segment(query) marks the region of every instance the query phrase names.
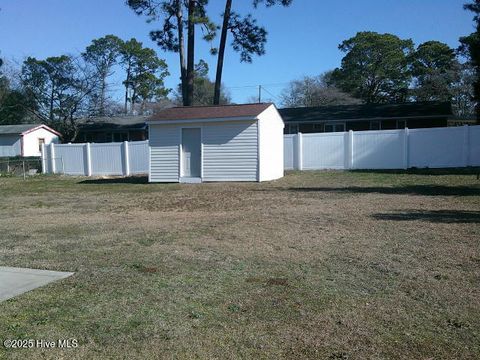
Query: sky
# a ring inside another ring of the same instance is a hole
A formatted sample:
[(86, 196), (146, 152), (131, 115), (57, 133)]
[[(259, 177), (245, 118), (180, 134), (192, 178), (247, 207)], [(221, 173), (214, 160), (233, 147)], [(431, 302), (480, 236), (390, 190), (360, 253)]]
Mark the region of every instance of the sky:
[[(223, 81), (234, 101), (242, 104), (258, 94), (258, 84), (263, 88), (263, 100), (272, 100), (278, 104), (281, 93), (289, 81), (306, 76), (315, 76), (339, 66), (343, 55), (337, 48), (340, 43), (361, 31), (375, 31), (381, 33), (392, 33), (404, 39), (411, 38), (416, 45), (429, 40), (442, 41), (454, 48), (458, 47), (458, 38), (473, 32), (473, 15), (461, 8), (467, 0), (295, 0), (289, 8), (278, 7), (253, 9), (250, 0), (233, 0), (233, 9), (242, 14), (252, 13), (268, 31), (268, 40), (264, 57), (254, 57), (252, 64), (240, 63), (239, 54), (228, 48), (226, 55), (223, 77)], [(93, 39), (110, 34), (114, 34), (125, 40), (134, 37), (146, 46), (156, 49), (159, 56), (167, 61), (171, 75), (166, 79), (166, 86), (175, 89), (179, 81), (178, 54), (163, 52), (149, 37), (149, 32), (159, 26), (155, 23), (146, 23), (145, 18), (138, 16), (126, 6), (123, 0), (0, 0), (0, 57), (21, 63), (26, 56), (33, 56), (39, 59), (64, 54), (79, 55)], [(196, 62), (202, 58), (210, 65), (210, 78), (215, 77), (216, 59), (208, 53), (212, 45), (200, 40), (196, 47)], [(210, 0), (208, 11), (219, 24), (224, 5), (224, 0)], [(112, 92), (114, 98), (121, 98), (121, 74), (117, 73), (113, 78)]]

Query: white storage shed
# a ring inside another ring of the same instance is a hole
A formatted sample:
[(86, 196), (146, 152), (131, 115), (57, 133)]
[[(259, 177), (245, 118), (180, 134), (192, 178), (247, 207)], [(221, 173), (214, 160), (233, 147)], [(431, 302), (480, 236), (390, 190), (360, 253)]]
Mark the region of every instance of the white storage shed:
[(42, 145), (48, 145), (51, 143), (58, 143), (61, 135), (56, 131), (45, 125), (41, 124), (22, 124), (18, 125), (6, 125), (0, 126), (0, 157), (13, 157), (17, 156), (28, 157), (37, 157), (41, 156), (41, 149)]
[(179, 107), (166, 109), (151, 117), (147, 122), (149, 126), (150, 163), (149, 182), (193, 182), (226, 181), (268, 181), (283, 177), (284, 171), (283, 130), (284, 123), (275, 106), (269, 103), (217, 106)]

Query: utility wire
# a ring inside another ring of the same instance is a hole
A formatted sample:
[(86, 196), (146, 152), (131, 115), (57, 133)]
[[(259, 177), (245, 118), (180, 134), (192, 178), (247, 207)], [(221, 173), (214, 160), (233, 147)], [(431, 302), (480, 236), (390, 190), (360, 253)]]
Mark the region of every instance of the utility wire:
[(276, 96), (277, 95), (272, 94), (269, 90), (264, 87), (266, 86), (262, 86), (262, 90), (264, 90), (266, 92), (276, 100), (280, 102), (282, 101)]

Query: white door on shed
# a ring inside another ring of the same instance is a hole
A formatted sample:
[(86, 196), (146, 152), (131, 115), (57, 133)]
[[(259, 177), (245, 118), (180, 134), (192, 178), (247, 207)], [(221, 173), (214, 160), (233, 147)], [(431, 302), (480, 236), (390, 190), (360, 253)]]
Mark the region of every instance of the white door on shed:
[(193, 178), (201, 178), (201, 128), (182, 128), (182, 177)]

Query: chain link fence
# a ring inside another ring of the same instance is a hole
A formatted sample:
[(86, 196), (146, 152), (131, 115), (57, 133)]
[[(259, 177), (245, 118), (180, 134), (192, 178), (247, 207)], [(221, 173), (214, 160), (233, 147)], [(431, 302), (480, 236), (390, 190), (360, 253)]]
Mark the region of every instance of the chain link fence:
[(0, 176), (19, 176), (25, 179), (30, 176), (38, 175), (42, 173), (42, 163), (40, 158), (0, 158)]

